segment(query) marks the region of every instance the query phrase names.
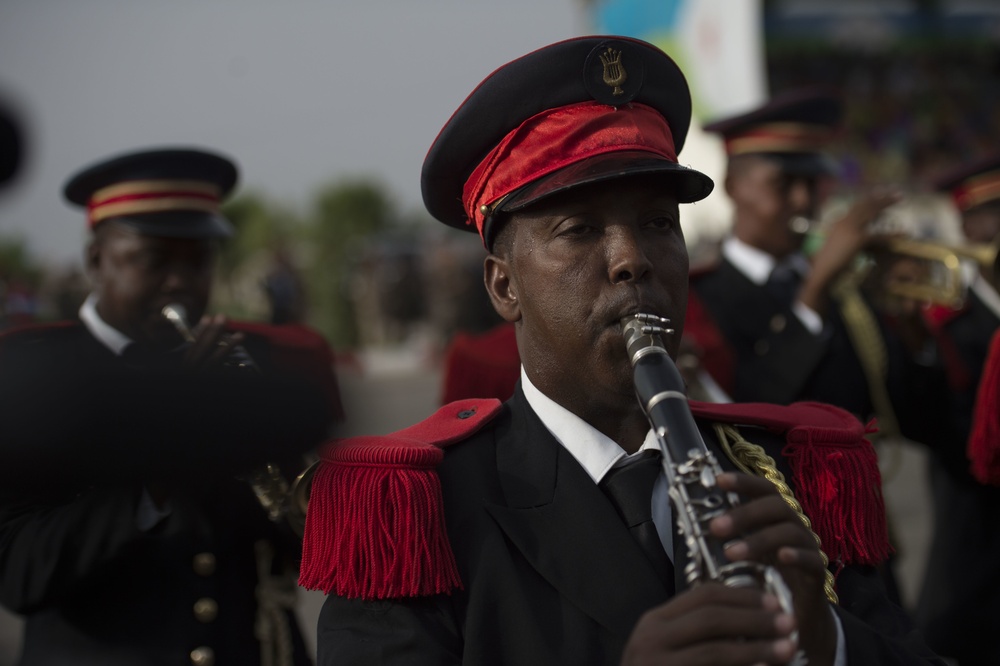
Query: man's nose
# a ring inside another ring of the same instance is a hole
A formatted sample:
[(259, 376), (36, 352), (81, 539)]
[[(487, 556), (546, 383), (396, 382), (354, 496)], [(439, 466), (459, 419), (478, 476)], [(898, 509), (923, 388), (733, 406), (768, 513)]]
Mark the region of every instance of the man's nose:
[(608, 254), (609, 276), (612, 283), (636, 281), (641, 280), (652, 267), (640, 234), (637, 229), (627, 226), (615, 226), (607, 232), (608, 244)]
[(169, 291), (175, 291), (190, 288), (195, 282), (197, 278), (197, 272), (195, 268), (184, 263), (178, 262), (169, 266), (166, 272), (164, 283), (164, 288)]
[(793, 210), (798, 212), (809, 213), (813, 211), (816, 195), (814, 186), (808, 180), (801, 178), (797, 178), (792, 182), (788, 192), (788, 201)]

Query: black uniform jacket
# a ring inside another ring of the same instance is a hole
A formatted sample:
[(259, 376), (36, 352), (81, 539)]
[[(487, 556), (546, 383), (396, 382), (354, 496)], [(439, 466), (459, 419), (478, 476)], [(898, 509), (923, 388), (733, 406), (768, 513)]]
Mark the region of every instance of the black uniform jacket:
[[(261, 646), (255, 636), (259, 584), (284, 571), (294, 575), (301, 544), (290, 529), (267, 519), (248, 484), (236, 475), (267, 459), (301, 461), (301, 454), (324, 437), (330, 412), (306, 389), (225, 375), (193, 378), (175, 373), (133, 368), (97, 341), (78, 323), (17, 332), (0, 340), (0, 452), (4, 481), (0, 495), (0, 603), (26, 618), (21, 664), (182, 665), (201, 658), (201, 663), (240, 664), (260, 664)], [(138, 527), (142, 494), (154, 491), (166, 495), (168, 514), (148, 530)], [(274, 608), (289, 630), (296, 665), (309, 662), (292, 612)], [(251, 335), (246, 344), (266, 373), (275, 348), (266, 336)], [(302, 430), (291, 428), (287, 418), (302, 417)], [(295, 592), (293, 579), (283, 593)]]
[[(731, 367), (713, 372), (713, 359), (705, 358), (705, 365), (718, 381), (720, 375), (732, 377), (726, 388), (736, 402), (764, 402), (783, 404), (804, 400), (824, 402), (846, 409), (864, 421), (873, 416), (874, 408), (868, 380), (857, 352), (836, 304), (831, 304), (822, 333), (817, 335), (807, 330), (789, 306), (776, 301), (765, 287), (755, 284), (724, 258), (711, 268), (691, 274), (689, 312), (696, 299), (708, 318), (691, 318), (686, 324), (684, 333), (704, 345), (705, 327), (714, 327), (722, 335), (724, 346), (719, 356), (729, 356)], [(926, 441), (929, 428), (933, 427), (934, 415), (943, 416), (942, 401), (945, 397), (943, 369), (937, 366), (925, 367), (912, 361), (902, 345), (878, 318), (877, 338), (869, 343), (883, 346), (886, 363), (886, 388), (904, 434), (917, 441)]]
[[(618, 664), (626, 641), (641, 615), (669, 598), (666, 589), (600, 489), (577, 462), (549, 433), (518, 389), (494, 421), (472, 437), (448, 448), (440, 468), (447, 527), (464, 588), (449, 595), (393, 601), (361, 601), (329, 596), (320, 615), (317, 660), (325, 666), (349, 664)], [(836, 609), (846, 633), (849, 664), (933, 663), (933, 658), (910, 631), (902, 612), (887, 601), (875, 572), (850, 566), (839, 575), (840, 607)], [(745, 431), (751, 441), (766, 442)]]

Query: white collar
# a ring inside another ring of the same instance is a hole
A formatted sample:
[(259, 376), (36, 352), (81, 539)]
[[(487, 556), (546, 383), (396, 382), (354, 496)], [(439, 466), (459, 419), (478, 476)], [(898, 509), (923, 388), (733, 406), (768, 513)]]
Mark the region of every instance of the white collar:
[(117, 356), (121, 356), (125, 348), (134, 341), (104, 321), (97, 312), (96, 305), (98, 300), (96, 294), (91, 293), (80, 307), (79, 316), (82, 322), (93, 336)]
[(735, 237), (727, 237), (722, 244), (721, 251), (724, 257), (736, 268), (755, 284), (759, 286), (765, 284), (775, 265), (774, 257), (756, 248), (749, 245)]
[[(766, 283), (777, 263), (773, 256), (734, 237), (730, 236), (723, 241), (721, 251), (724, 257), (738, 270), (756, 285), (761, 286)], [(801, 276), (808, 274), (810, 266), (808, 260), (800, 253), (794, 253), (785, 258), (781, 263), (786, 265), (794, 270)]]
[(578, 461), (595, 483), (599, 483), (608, 471), (626, 459), (646, 450), (659, 450), (658, 442), (650, 429), (638, 453), (629, 455), (615, 442), (579, 417), (555, 402), (532, 384), (522, 365), (521, 370), (522, 389), (529, 405), (557, 441)]
[(1000, 295), (994, 287), (986, 280), (982, 276), (978, 271), (977, 265), (977, 271), (969, 286), (970, 289), (996, 317), (1000, 318)]

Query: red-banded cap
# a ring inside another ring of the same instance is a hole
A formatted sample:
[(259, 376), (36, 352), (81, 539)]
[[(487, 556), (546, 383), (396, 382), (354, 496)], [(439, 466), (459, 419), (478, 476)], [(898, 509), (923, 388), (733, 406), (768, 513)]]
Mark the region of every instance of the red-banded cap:
[(829, 173), (834, 170), (832, 160), (824, 153), (837, 134), (842, 119), (843, 107), (840, 96), (827, 88), (810, 88), (787, 92), (773, 97), (767, 104), (748, 112), (714, 121), (704, 126), (705, 131), (719, 134), (723, 139), (727, 155), (732, 156), (755, 154), (766, 155), (781, 162), (788, 172), (811, 174)]
[(682, 203), (700, 200), (710, 193), (714, 183), (704, 174), (679, 164), (676, 156), (683, 146), (690, 122), (691, 102), (686, 80), (672, 59), (648, 43), (625, 37), (593, 36), (567, 40), (543, 48), (504, 65), (485, 79), (465, 100), (437, 136), (424, 161), (421, 184), (428, 212), (447, 225), (480, 233), (487, 247), (492, 245), (496, 212), (518, 210), (556, 192), (590, 183), (637, 174), (660, 173)]
[(174, 148), (149, 150), (124, 154), (89, 166), (71, 178), (64, 187), (64, 194), (70, 202), (86, 207), (89, 227), (93, 228), (107, 220), (115, 220), (148, 235), (187, 238), (229, 237), (233, 229), (220, 212), (221, 202), (233, 188), (237, 179), (236, 165), (225, 157), (198, 149)]
[(935, 189), (949, 193), (958, 209), (963, 212), (991, 202), (1000, 201), (1000, 153), (998, 153), (962, 166), (940, 177), (935, 183)]

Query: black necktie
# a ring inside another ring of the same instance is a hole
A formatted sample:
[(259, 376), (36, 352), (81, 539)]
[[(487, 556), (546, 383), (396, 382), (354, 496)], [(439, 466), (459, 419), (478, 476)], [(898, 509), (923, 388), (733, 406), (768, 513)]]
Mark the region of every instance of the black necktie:
[(651, 501), (653, 486), (661, 470), (660, 453), (655, 451), (647, 451), (635, 459), (609, 471), (599, 484), (612, 503), (670, 593), (674, 592), (674, 571), (673, 566), (663, 547), (652, 518)]
[(770, 274), (766, 283), (766, 287), (777, 302), (784, 306), (791, 305), (795, 298), (801, 283), (801, 275), (791, 265), (787, 264), (777, 264)]

